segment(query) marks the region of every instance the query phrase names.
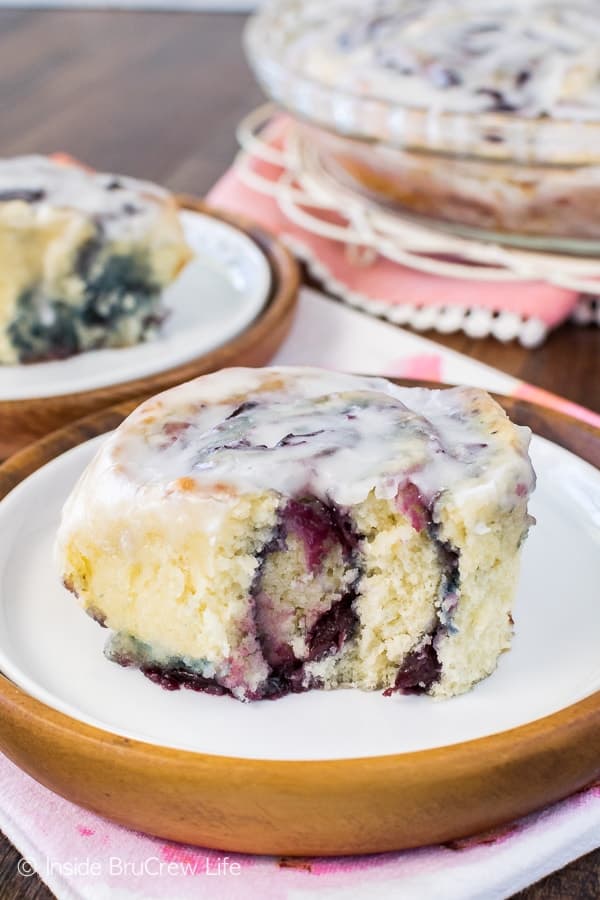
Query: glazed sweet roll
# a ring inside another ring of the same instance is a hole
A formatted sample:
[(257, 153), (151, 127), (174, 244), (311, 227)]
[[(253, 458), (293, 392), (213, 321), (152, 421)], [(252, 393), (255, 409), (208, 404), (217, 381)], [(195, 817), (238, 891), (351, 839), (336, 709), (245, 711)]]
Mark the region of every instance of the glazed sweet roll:
[(252, 701), (315, 688), (352, 687), (448, 696), (465, 691), (494, 670), (500, 653), (509, 647), (513, 628), (511, 607), (517, 579), (520, 548), (530, 524), (526, 504), (535, 480), (528, 454), (529, 430), (516, 426), (484, 391), (471, 388), (436, 390), (398, 387), (388, 381), (307, 369), (229, 369), (197, 379), (144, 402), (104, 443), (65, 505), (56, 547), (62, 579), (92, 617), (112, 631), (105, 651), (116, 663), (136, 667), (168, 690), (182, 686)]

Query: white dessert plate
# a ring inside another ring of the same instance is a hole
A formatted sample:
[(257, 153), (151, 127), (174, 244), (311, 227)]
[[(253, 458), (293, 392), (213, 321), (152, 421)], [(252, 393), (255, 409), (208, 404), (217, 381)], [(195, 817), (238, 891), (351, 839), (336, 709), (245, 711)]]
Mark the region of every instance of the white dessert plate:
[(245, 704), (226, 698), (183, 690), (173, 693), (162, 690), (137, 672), (108, 662), (101, 652), (107, 633), (82, 612), (74, 598), (60, 583), (51, 553), (62, 504), (103, 437), (98, 437), (64, 453), (29, 477), (0, 503), (0, 670), (31, 696), (80, 721), (126, 737), (167, 747), (217, 755), (274, 760), (348, 759), (419, 751), (468, 741), (525, 724), (569, 706), (600, 689), (600, 472), (574, 455), (539, 436), (532, 440), (532, 456), (539, 482), (530, 507), (537, 520), (524, 548), (522, 572), (515, 608), (516, 634), (512, 650), (502, 656), (497, 671), (465, 695), (441, 702), (418, 696), (393, 696), (347, 690), (290, 695), (276, 701)]
[(164, 302), (170, 313), (155, 339), (130, 348), (106, 349), (88, 352), (63, 360), (19, 366), (0, 366), (0, 401), (7, 401), (60, 396), (90, 391), (135, 380), (172, 369), (221, 346), (242, 332), (261, 313), (269, 298), (272, 279), (268, 260), (254, 240), (231, 224), (200, 212), (184, 209), (179, 212), (186, 238), (196, 256), (164, 293)]

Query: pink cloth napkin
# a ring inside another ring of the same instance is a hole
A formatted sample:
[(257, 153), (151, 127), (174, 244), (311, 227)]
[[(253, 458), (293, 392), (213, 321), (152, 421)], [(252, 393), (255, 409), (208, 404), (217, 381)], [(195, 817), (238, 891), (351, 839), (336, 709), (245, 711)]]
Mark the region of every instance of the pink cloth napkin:
[[(233, 211), (251, 212), (253, 218), (285, 238), (296, 251), (307, 260), (326, 285), (327, 289), (352, 303), (359, 303), (402, 324), (448, 331), (463, 328), (473, 337), (495, 334), (504, 338), (522, 335), (525, 343), (535, 344), (544, 337), (545, 332), (569, 318), (577, 306), (578, 296), (576, 292), (540, 281), (512, 282), (508, 285), (497, 281), (484, 282), (446, 278), (414, 270), (380, 256), (368, 265), (355, 262), (343, 243), (317, 235), (293, 222), (284, 214), (275, 199), (248, 186), (241, 180), (235, 170), (231, 168), (209, 193), (210, 202)], [(287, 117), (281, 115), (268, 126), (266, 140), (276, 149), (281, 149), (289, 124)], [(248, 157), (250, 169), (273, 183), (281, 175), (282, 169), (256, 157)], [(500, 312), (510, 315), (500, 327), (493, 317)], [(465, 318), (463, 313), (476, 311), (479, 315)]]
[(47, 791), (4, 758), (0, 757), (0, 827), (23, 855), (13, 874), (17, 886), (37, 871), (59, 900), (189, 900), (201, 897), (213, 900), (308, 900), (316, 897), (336, 900), (501, 900), (595, 847), (600, 839), (600, 784), (544, 811), (527, 817), (506, 828), (447, 845), (402, 852), (359, 857), (324, 859), (288, 859), (230, 854), (180, 845), (136, 833), (115, 825)]

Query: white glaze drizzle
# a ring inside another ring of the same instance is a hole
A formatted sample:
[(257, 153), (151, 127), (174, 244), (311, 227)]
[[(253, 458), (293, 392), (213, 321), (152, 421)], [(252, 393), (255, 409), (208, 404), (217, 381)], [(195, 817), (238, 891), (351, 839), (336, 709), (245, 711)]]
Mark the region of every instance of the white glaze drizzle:
[(527, 454), (530, 430), (513, 425), (483, 391), (467, 387), (440, 391), (399, 387), (381, 378), (365, 378), (313, 369), (280, 368), (276, 369), (230, 369), (197, 379), (167, 392), (143, 404), (106, 441), (65, 508), (65, 525), (72, 525), (95, 507), (124, 502), (140, 507), (180, 499), (203, 501), (202, 528), (216, 527), (228, 498), (223, 496), (222, 485), (227, 485), (229, 496), (271, 490), (286, 496), (312, 494), (346, 507), (361, 501), (374, 489), (377, 496), (392, 498), (408, 480), (416, 485), (424, 501), (431, 502), (443, 492), (451, 490), (455, 503), (468, 503), (470, 497), (508, 507), (533, 488), (534, 476)]
[(123, 176), (89, 171), (76, 165), (64, 164), (44, 156), (32, 155), (0, 160), (0, 203), (11, 202), (12, 197), (18, 201), (20, 193), (41, 224), (58, 209), (73, 210), (93, 219), (110, 238), (129, 237), (143, 233), (159, 215), (168, 193), (154, 184)]

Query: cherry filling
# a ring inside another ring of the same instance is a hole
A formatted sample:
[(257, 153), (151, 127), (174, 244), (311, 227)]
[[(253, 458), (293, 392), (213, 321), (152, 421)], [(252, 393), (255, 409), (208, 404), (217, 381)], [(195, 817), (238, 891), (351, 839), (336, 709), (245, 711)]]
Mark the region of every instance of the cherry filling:
[(423, 530), (429, 526), (431, 522), (431, 512), (425, 503), (418, 489), (414, 483), (408, 481), (399, 488), (396, 500), (397, 507), (408, 519), (414, 529), (419, 532)]
[(384, 696), (388, 697), (398, 691), (403, 694), (424, 694), (439, 680), (442, 673), (442, 665), (437, 654), (436, 648), (440, 638), (456, 630), (451, 620), (457, 607), (460, 578), (459, 566), (460, 554), (447, 543), (436, 538), (437, 526), (431, 525), (428, 530), (432, 540), (436, 541), (441, 564), (443, 568), (437, 612), (437, 622), (427, 640), (422, 642), (410, 652), (398, 670), (394, 686), (384, 691)]
[(289, 645), (279, 640), (268, 628), (271, 613), (267, 607), (269, 601), (261, 591), (262, 572), (268, 553), (285, 549), (288, 536), (292, 535), (302, 542), (307, 570), (316, 575), (330, 551), (338, 546), (348, 567), (358, 568), (356, 549), (359, 537), (353, 532), (349, 516), (333, 504), (327, 505), (313, 496), (288, 500), (281, 513), (280, 523), (272, 538), (263, 550), (261, 564), (253, 585), (252, 593), (255, 599), (255, 619), (257, 638), (271, 671), (265, 683), (261, 687), (258, 698), (275, 699), (289, 693), (296, 693), (318, 686), (316, 679), (306, 676), (305, 665), (339, 652), (356, 630), (357, 618), (354, 608), (358, 575), (340, 598), (313, 623), (306, 637), (307, 652), (304, 658), (298, 659)]
[[(358, 622), (354, 604), (361, 575), (358, 545), (360, 538), (353, 530), (350, 518), (344, 511), (332, 504), (326, 504), (314, 497), (287, 500), (280, 514), (280, 520), (258, 556), (258, 567), (250, 590), (253, 612), (249, 627), (269, 668), (269, 674), (256, 691), (247, 691), (245, 695), (248, 700), (276, 699), (291, 693), (300, 693), (321, 685), (318, 679), (305, 671), (307, 663), (319, 661), (338, 653), (355, 634)], [(306, 652), (303, 658), (297, 658), (291, 646), (277, 635), (277, 627), (273, 628), (273, 606), (261, 589), (265, 564), (270, 554), (286, 550), (290, 534), (302, 541), (307, 571), (317, 575), (330, 551), (339, 546), (347, 566), (357, 571), (356, 576), (340, 598), (314, 621), (305, 637)], [(419, 531), (426, 527), (430, 538), (436, 543), (442, 572), (436, 624), (429, 635), (407, 655), (397, 673), (394, 685), (384, 692), (385, 697), (397, 692), (408, 694), (423, 694), (439, 680), (442, 668), (436, 649), (438, 638), (453, 630), (452, 617), (457, 603), (459, 584), (459, 553), (439, 538), (439, 528), (430, 518), (416, 491), (410, 484), (399, 498), (414, 527)], [(121, 651), (109, 657), (123, 666), (137, 666), (147, 678), (170, 692), (182, 687), (215, 695), (231, 695), (232, 691), (215, 680), (194, 672), (175, 660), (166, 667), (134, 658), (130, 653)]]
[[(313, 497), (288, 500), (282, 511), (280, 521), (258, 555), (258, 568), (250, 591), (254, 609), (252, 625), (264, 658), (270, 669), (269, 675), (256, 691), (246, 691), (246, 699), (276, 699), (287, 694), (302, 692), (319, 685), (317, 679), (307, 676), (304, 667), (307, 662), (318, 661), (340, 650), (356, 629), (357, 618), (353, 607), (359, 575), (340, 598), (313, 623), (306, 637), (307, 652), (305, 658), (298, 659), (289, 645), (280, 641), (268, 630), (269, 615), (263, 615), (266, 598), (261, 593), (261, 581), (266, 560), (271, 553), (287, 550), (287, 538), (291, 533), (303, 542), (307, 570), (316, 573), (332, 548), (340, 546), (347, 565), (358, 569), (355, 551), (359, 538), (353, 533), (349, 518), (341, 509), (326, 504)], [(195, 672), (175, 659), (172, 664), (162, 665), (144, 659), (133, 645), (111, 647), (107, 654), (111, 660), (125, 667), (136, 666), (150, 681), (171, 692), (183, 688), (215, 695), (231, 695), (232, 691), (219, 682)]]
[(148, 661), (145, 647), (137, 642), (125, 639), (123, 644), (123, 636), (115, 635), (107, 644), (105, 648), (105, 655), (112, 661), (125, 668), (134, 667), (140, 670), (142, 674), (152, 682), (169, 691), (176, 691), (182, 687), (199, 692), (203, 692), (215, 695), (231, 694), (229, 690), (214, 679), (206, 677), (175, 660), (171, 663), (164, 665)]
[(288, 654), (286, 659), (273, 666), (266, 682), (252, 699), (277, 699), (290, 693), (300, 693), (320, 686), (319, 680), (310, 675), (307, 679), (304, 669), (306, 662), (317, 661), (341, 650), (346, 641), (353, 636), (358, 620), (352, 605), (357, 595), (353, 587), (326, 612), (316, 622), (311, 628), (308, 639), (309, 652), (304, 660), (297, 660), (291, 649), (287, 647)]
[(411, 694), (419, 694), (424, 693), (439, 679), (441, 672), (441, 665), (436, 652), (434, 644), (435, 639), (433, 636), (430, 641), (411, 651), (407, 656), (397, 674), (393, 687), (384, 691), (384, 696), (389, 696), (395, 692)]
[(302, 541), (304, 546), (307, 568), (313, 572), (318, 570), (329, 551), (337, 544), (341, 546), (346, 558), (351, 558), (359, 540), (353, 533), (347, 516), (335, 505), (327, 505), (313, 496), (299, 500), (293, 499), (289, 500), (282, 513), (282, 525), (286, 535), (292, 533)]
[[(439, 525), (433, 522), (429, 513), (426, 525), (429, 537), (436, 545), (442, 573), (438, 603), (436, 607), (437, 622), (428, 637), (412, 650), (405, 658), (397, 673), (394, 686), (384, 691), (384, 696), (389, 696), (396, 692), (407, 694), (424, 694), (440, 679), (442, 668), (436, 649), (439, 638), (456, 631), (452, 620), (458, 601), (460, 578), (460, 555), (458, 551), (439, 537)], [(418, 531), (425, 527), (423, 519), (424, 510), (419, 496), (412, 491), (413, 485), (409, 484), (408, 494), (404, 488), (404, 504), (403, 512), (411, 518), (413, 525)]]
[(143, 665), (141, 671), (145, 677), (168, 691), (178, 690), (182, 687), (195, 691), (216, 695), (230, 694), (229, 690), (214, 679), (204, 677), (182, 666), (166, 667), (155, 665)]
[(307, 660), (312, 661), (318, 661), (331, 654), (339, 652), (346, 641), (354, 635), (358, 621), (353, 605), (356, 595), (356, 581), (345, 595), (318, 619), (309, 632), (308, 641), (309, 650)]
[[(319, 679), (306, 670), (307, 664), (317, 662), (339, 653), (356, 632), (358, 624), (355, 602), (362, 573), (359, 549), (360, 536), (354, 530), (350, 515), (332, 503), (325, 503), (312, 495), (287, 500), (280, 513), (279, 521), (257, 556), (258, 566), (250, 589), (251, 607), (246, 635), (256, 645), (269, 673), (256, 690), (249, 690), (244, 674), (239, 683), (247, 700), (272, 699), (322, 686)], [(288, 642), (290, 632), (277, 623), (282, 609), (263, 592), (262, 585), (267, 560), (271, 554), (287, 550), (290, 535), (301, 542), (307, 574), (318, 577), (331, 551), (339, 548), (345, 574), (353, 572), (352, 581), (331, 605), (312, 622), (304, 635), (304, 653), (299, 659)], [(416, 487), (408, 481), (399, 492), (396, 503), (417, 531), (425, 530), (436, 545), (442, 573), (437, 605), (437, 620), (430, 634), (407, 655), (399, 668), (393, 685), (383, 693), (386, 697), (396, 692), (422, 694), (440, 679), (442, 667), (436, 649), (439, 638), (453, 631), (452, 617), (458, 601), (459, 583), (459, 552), (439, 537), (439, 526), (432, 521), (430, 508), (425, 505)], [(215, 695), (232, 695), (232, 688), (185, 666), (181, 660), (174, 659), (166, 665), (157, 664), (126, 644), (107, 652), (109, 658), (123, 666), (136, 666), (150, 680), (169, 691), (185, 688)], [(104, 623), (94, 609), (89, 611), (100, 624)], [(175, 437), (179, 432), (179, 423), (175, 423)]]
[(386, 690), (383, 695), (388, 696), (397, 691), (407, 694), (421, 694), (426, 692), (440, 679), (442, 668), (436, 649), (439, 638), (456, 630), (452, 623), (452, 617), (458, 603), (459, 573), (459, 553), (449, 550), (447, 545), (439, 543), (447, 559), (447, 566), (442, 576), (440, 601), (437, 610), (437, 623), (429, 636), (429, 641), (421, 644), (408, 654), (399, 670), (393, 687)]

